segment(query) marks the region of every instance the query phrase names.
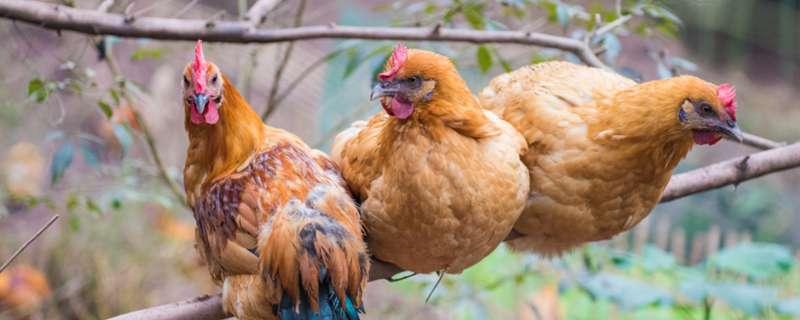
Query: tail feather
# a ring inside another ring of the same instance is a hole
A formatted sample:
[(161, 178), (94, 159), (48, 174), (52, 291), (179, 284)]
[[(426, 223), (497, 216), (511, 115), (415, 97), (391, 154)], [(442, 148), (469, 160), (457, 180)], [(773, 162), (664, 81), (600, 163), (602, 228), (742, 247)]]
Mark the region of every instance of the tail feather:
[(276, 311), (281, 319), (320, 319), (343, 320), (359, 319), (358, 312), (368, 273), (369, 263), (365, 245), (361, 239), (360, 226), (351, 224), (345, 217), (353, 216), (357, 218), (357, 212), (342, 213), (337, 199), (348, 195), (341, 192), (335, 192), (330, 188), (317, 187), (311, 192), (305, 202), (293, 199), (271, 217), (259, 237), (259, 248), (261, 263), (261, 270), (264, 277), (278, 282), (283, 292), (281, 299)]
[[(322, 269), (320, 274), (319, 291), (316, 301), (310, 301), (307, 295), (301, 295), (300, 303), (296, 304), (291, 296), (287, 294), (284, 295), (279, 306), (278, 314), (280, 319), (285, 320), (356, 320), (360, 319), (359, 313), (363, 313), (363, 308), (357, 308), (350, 297), (345, 295), (344, 304), (336, 293), (326, 270)], [(316, 311), (312, 304), (316, 304), (318, 307)]]

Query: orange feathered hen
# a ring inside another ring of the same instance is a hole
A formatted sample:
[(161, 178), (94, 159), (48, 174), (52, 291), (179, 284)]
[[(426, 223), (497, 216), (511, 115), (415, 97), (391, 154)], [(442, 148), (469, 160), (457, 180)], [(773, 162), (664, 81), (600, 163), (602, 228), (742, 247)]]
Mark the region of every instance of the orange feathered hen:
[(586, 242), (607, 239), (634, 226), (646, 216), (658, 202), (674, 168), (695, 144), (715, 144), (725, 135), (740, 139), (742, 135), (736, 123), (734, 88), (727, 84), (715, 85), (693, 76), (684, 76), (638, 84), (615, 73), (565, 62), (550, 62), (522, 68), (495, 78), (480, 94), (481, 104), (510, 123), (525, 137), (529, 148), (523, 159), (530, 171), (531, 193), (527, 206), (514, 228), (523, 237), (510, 241), (513, 247), (532, 250), (549, 255), (557, 254)]
[(527, 170), (519, 158), (525, 151), (525, 140), (508, 124), (489, 112), (483, 111), (452, 63), (447, 57), (428, 51), (408, 49), (398, 44), (387, 63), (385, 71), (379, 75), (379, 83), (372, 91), (373, 98), (379, 97), (385, 112), (374, 116), (367, 122), (359, 122), (337, 136), (334, 144), (333, 158), (340, 164), (345, 179), (360, 202), (370, 250), (376, 258), (415, 272), (443, 271), (457, 273), (485, 257), (506, 237), (524, 206), (529, 187)]
[(201, 42), (197, 43), (194, 61), (185, 68), (183, 96), (186, 115), (185, 124), (190, 143), (184, 170), (184, 181), (189, 203), (196, 219), (198, 248), (207, 261), (213, 278), (223, 284), (223, 305), (226, 311), (242, 319), (357, 319), (363, 293), (368, 276), (369, 261), (362, 234), (358, 211), (347, 190), (335, 164), (320, 152), (311, 149), (297, 137), (282, 130), (266, 126), (217, 67), (203, 58)]

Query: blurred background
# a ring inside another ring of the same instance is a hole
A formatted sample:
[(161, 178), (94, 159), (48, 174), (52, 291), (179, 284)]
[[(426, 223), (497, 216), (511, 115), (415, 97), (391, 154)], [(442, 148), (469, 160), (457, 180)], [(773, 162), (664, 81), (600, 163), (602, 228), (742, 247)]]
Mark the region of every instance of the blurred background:
[[(192, 213), (182, 204), (181, 172), (187, 144), (180, 100), (180, 74), (192, 55), (193, 43), (93, 36), (48, 30), (0, 19), (0, 75), (0, 258), (4, 259), (56, 213), (62, 218), (0, 275), (0, 319), (96, 319), (217, 291), (194, 249)], [(396, 283), (370, 282), (366, 303), (366, 319), (800, 319), (800, 171), (792, 170), (660, 205), (641, 225), (611, 241), (589, 245), (563, 257), (550, 259), (514, 253), (503, 246), (481, 263), (458, 275), (446, 275), (428, 305), (424, 301), (436, 277), (421, 275)], [(487, 30), (526, 30), (577, 38), (626, 14), (633, 19), (593, 41), (602, 60), (623, 75), (642, 81), (692, 73), (715, 83), (735, 83), (739, 99), (739, 122), (744, 130), (778, 141), (800, 141), (800, 0), (694, 0), (656, 1), (508, 0), (504, 1), (436, 0), (422, 1), (282, 0), (260, 26), (270, 28), (323, 24), (367, 26), (435, 26)], [(327, 151), (335, 133), (379, 111), (378, 105), (367, 100), (374, 76), (393, 46), (393, 41), (318, 40), (293, 43), (235, 45), (206, 43), (206, 58), (216, 62), (270, 124), (296, 133), (310, 145)], [(494, 76), (533, 63), (555, 59), (578, 61), (573, 55), (552, 49), (517, 45), (410, 42), (409, 47), (427, 48), (451, 56), (475, 93)], [(117, 0), (108, 11), (153, 16), (224, 20), (240, 20), (254, 1)], [(697, 146), (677, 169), (678, 173), (757, 150), (729, 141), (713, 148)], [(97, 8), (101, 1), (63, 0), (62, 4), (89, 9)]]

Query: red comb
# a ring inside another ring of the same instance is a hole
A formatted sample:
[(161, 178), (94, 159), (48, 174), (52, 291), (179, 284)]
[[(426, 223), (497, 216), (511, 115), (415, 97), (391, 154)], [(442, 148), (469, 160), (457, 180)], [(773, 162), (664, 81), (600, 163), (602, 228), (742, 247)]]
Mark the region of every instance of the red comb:
[(728, 83), (723, 84), (719, 85), (717, 92), (718, 97), (722, 103), (726, 112), (731, 118), (732, 120), (736, 121), (736, 101), (735, 99), (736, 95), (736, 91), (734, 86)]
[(195, 52), (194, 59), (192, 65), (192, 70), (195, 89), (195, 92), (199, 93), (204, 91), (206, 83), (206, 79), (207, 63), (204, 58), (203, 50), (202, 45), (202, 40), (198, 40), (195, 47)]
[(398, 43), (396, 46), (389, 59), (388, 62), (387, 70), (379, 74), (378, 73), (378, 78), (383, 81), (390, 80), (394, 78), (401, 68), (407, 59), (408, 51), (407, 47), (403, 43)]

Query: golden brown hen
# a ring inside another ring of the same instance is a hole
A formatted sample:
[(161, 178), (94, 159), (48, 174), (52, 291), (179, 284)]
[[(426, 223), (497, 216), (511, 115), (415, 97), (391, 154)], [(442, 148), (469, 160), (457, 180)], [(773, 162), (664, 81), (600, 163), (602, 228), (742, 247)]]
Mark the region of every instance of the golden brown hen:
[(333, 158), (341, 165), (344, 178), (362, 204), (362, 212), (371, 252), (376, 258), (415, 272), (443, 271), (457, 273), (477, 262), (490, 253), (506, 236), (523, 208), (529, 189), (527, 170), (519, 157), (525, 150), (524, 140), (511, 126), (489, 112), (483, 110), (449, 59), (433, 52), (409, 49), (399, 44), (387, 63), (385, 72), (379, 75), (380, 83), (373, 90), (373, 96), (380, 97), (385, 112), (374, 116), (366, 123), (360, 122), (337, 136), (334, 145)]
[(335, 164), (320, 152), (311, 149), (297, 137), (285, 131), (266, 126), (216, 66), (204, 60), (201, 44), (198, 40), (194, 60), (184, 70), (184, 107), (186, 114), (185, 125), (190, 141), (184, 172), (184, 181), (189, 203), (196, 219), (198, 248), (207, 261), (213, 278), (223, 284), (223, 305), (225, 310), (242, 319), (357, 319), (368, 274), (369, 263), (357, 209), (346, 189)]
[(586, 242), (607, 239), (634, 226), (646, 216), (658, 202), (674, 168), (695, 144), (715, 144), (723, 134), (741, 139), (735, 116), (735, 91), (729, 84), (715, 85), (692, 76), (684, 76), (638, 84), (612, 72), (561, 62), (550, 62), (522, 68), (495, 78), (480, 94), (481, 104), (512, 124), (526, 138), (529, 150), (522, 158), (530, 171), (531, 191), (527, 206), (513, 229), (524, 236), (510, 242), (514, 248), (529, 249), (548, 255), (557, 254)]

